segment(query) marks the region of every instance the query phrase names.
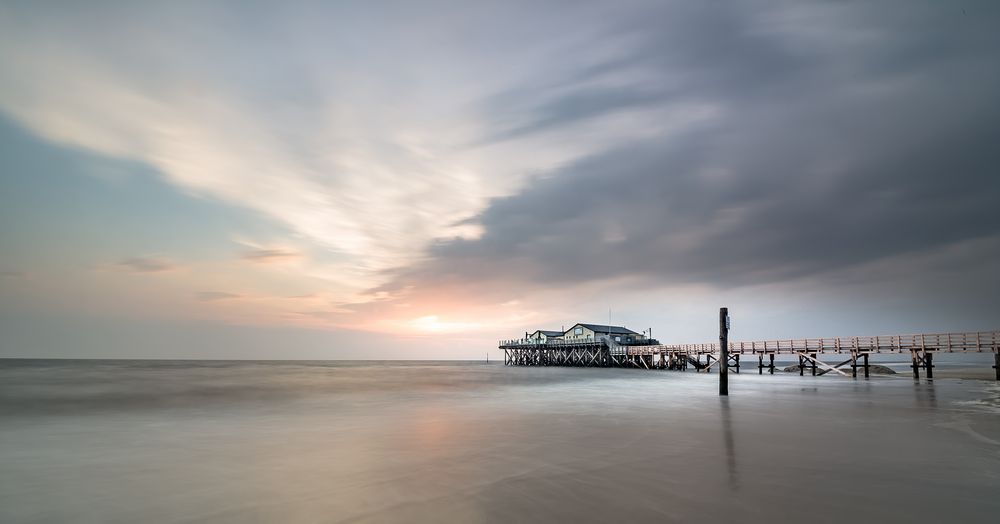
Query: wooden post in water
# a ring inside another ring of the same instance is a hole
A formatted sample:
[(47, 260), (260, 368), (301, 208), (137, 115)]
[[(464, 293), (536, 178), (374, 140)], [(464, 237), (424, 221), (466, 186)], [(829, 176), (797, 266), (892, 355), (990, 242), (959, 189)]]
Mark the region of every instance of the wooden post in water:
[(995, 379), (1000, 382), (1000, 351), (994, 351), (995, 358), (994, 370), (995, 368)]
[(728, 333), (729, 329), (728, 322), (728, 308), (720, 307), (719, 324), (719, 342), (720, 346), (719, 374), (720, 378), (719, 387), (719, 392), (720, 396), (728, 396), (728, 363), (729, 359), (728, 338)]
[(926, 375), (929, 380), (933, 379), (933, 352), (925, 352), (924, 359), (925, 366), (926, 370)]

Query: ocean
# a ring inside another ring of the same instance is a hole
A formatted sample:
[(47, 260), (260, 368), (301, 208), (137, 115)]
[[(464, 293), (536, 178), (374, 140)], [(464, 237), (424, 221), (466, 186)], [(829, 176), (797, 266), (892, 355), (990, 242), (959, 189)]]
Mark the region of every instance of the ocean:
[(730, 378), (731, 397), (719, 398), (717, 374), (612, 369), (526, 368), (467, 362), (0, 360), (0, 522), (146, 523), (215, 522), (323, 523), (328, 522), (741, 522), (998, 522), (1000, 515), (1000, 387), (995, 382), (946, 378), (916, 382), (900, 375), (855, 380), (836, 376), (760, 375), (748, 366)]

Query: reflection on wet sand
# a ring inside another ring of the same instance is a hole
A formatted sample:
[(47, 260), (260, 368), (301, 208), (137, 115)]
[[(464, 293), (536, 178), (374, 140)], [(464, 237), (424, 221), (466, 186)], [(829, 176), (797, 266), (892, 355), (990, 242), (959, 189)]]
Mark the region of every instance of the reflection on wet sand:
[(732, 426), (730, 402), (730, 397), (720, 397), (720, 411), (722, 422), (723, 433), (726, 455), (726, 460), (729, 476), (729, 486), (731, 490), (736, 491), (739, 489), (739, 473), (737, 468), (735, 442)]
[(932, 409), (936, 409), (938, 406), (935, 384), (933, 380), (928, 380), (925, 382), (914, 384), (914, 390), (918, 406)]

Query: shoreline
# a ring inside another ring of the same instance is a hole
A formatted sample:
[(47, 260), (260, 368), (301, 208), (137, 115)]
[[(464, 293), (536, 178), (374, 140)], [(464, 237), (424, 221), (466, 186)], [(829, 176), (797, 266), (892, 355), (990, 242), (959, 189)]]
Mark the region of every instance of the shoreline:
[[(935, 368), (933, 379), (955, 379), (978, 380), (997, 382), (993, 368), (982, 369), (978, 368), (944, 369), (940, 369)], [(897, 376), (913, 378), (913, 372), (909, 370), (907, 371), (897, 371)], [(920, 380), (927, 379), (926, 371), (921, 371), (920, 376)]]

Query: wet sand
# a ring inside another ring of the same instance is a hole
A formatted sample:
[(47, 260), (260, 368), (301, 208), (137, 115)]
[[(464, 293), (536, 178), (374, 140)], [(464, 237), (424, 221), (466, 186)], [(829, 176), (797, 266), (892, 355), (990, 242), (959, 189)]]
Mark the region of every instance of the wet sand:
[(717, 374), (606, 369), (512, 368), (474, 363), (42, 363), (12, 365), (0, 362), (0, 522), (717, 522), (766, 523), (808, 520), (812, 522), (994, 522), (1000, 506), (1000, 386), (989, 381), (939, 378), (930, 383), (900, 376), (853, 380), (842, 377), (744, 374), (730, 377), (730, 398), (717, 397)]

